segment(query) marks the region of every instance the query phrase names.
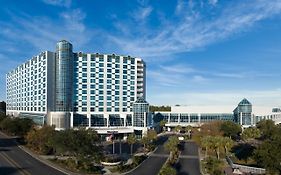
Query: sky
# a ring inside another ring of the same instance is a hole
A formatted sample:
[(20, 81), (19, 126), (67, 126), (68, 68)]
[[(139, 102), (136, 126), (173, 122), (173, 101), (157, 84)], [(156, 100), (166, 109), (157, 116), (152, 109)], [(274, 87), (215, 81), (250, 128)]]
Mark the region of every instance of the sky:
[(128, 55), (143, 58), (147, 65), (147, 101), (154, 105), (237, 105), (242, 98), (247, 98), (254, 105), (277, 107), (281, 105), (281, 0), (144, 0), (109, 0), (105, 1), (89, 0), (31, 0), (27, 1), (15, 0), (0, 0), (1, 4), (0, 9), (0, 100), (5, 100), (6, 96), (5, 78), (6, 73), (25, 61), (45, 50), (54, 51), (56, 42), (64, 38), (72, 43), (75, 51)]

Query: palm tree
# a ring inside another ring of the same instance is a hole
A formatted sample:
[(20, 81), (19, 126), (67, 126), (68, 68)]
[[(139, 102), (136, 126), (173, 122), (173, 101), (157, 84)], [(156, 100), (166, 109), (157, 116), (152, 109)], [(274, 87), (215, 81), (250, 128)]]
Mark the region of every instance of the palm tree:
[(176, 158), (176, 154), (178, 153), (178, 147), (179, 141), (177, 136), (171, 136), (166, 143), (165, 142), (164, 148), (170, 152), (170, 162), (174, 162), (176, 160), (172, 160)]
[(201, 144), (203, 148), (204, 146), (205, 150), (205, 158), (207, 158), (208, 154), (208, 148), (210, 148), (212, 143), (212, 139), (211, 136), (206, 136), (201, 139)]
[(219, 136), (216, 136), (212, 138), (212, 146), (216, 153), (217, 157), (217, 159), (220, 159), (220, 149), (223, 145), (223, 137)]
[(160, 127), (161, 127), (164, 132), (165, 130), (165, 124), (168, 122), (164, 120), (161, 120), (160, 123)]
[(188, 125), (185, 129), (185, 130), (188, 134), (189, 140), (191, 136), (192, 126)]
[(131, 149), (131, 156), (133, 153), (133, 144), (135, 144), (137, 140), (135, 134), (133, 133), (129, 135), (127, 139), (127, 141), (130, 145)]
[(178, 148), (177, 146), (179, 143), (178, 137), (176, 136), (171, 136), (165, 144), (164, 146), (166, 150), (168, 150), (170, 152), (176, 152)]
[(145, 150), (148, 143), (149, 144), (150, 141), (148, 137), (147, 136), (143, 136), (141, 140), (141, 142), (144, 146)]
[(223, 140), (222, 140), (225, 151), (225, 154), (228, 154), (228, 150), (232, 147), (234, 143), (233, 140), (228, 137), (223, 137)]
[(178, 124), (175, 128), (176, 133), (177, 132), (180, 132), (182, 129), (183, 128), (179, 125)]
[(147, 132), (147, 136), (150, 142), (154, 141), (157, 137), (157, 132), (156, 131), (151, 129), (152, 130), (148, 130)]

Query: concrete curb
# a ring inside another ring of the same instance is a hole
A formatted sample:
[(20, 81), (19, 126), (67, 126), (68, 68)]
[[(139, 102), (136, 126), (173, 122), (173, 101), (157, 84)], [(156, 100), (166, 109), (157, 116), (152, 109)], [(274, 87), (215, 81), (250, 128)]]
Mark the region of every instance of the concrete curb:
[(200, 146), (198, 146), (198, 154), (199, 160), (200, 174), (203, 175), (204, 175), (203, 171), (202, 170), (201, 157)]

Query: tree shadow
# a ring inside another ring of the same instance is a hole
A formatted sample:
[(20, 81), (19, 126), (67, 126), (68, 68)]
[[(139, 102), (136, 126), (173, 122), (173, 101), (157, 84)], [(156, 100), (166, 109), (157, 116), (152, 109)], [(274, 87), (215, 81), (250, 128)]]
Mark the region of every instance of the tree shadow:
[(3, 175), (8, 175), (17, 174), (19, 170), (19, 169), (11, 167), (2, 167), (1, 165), (0, 170), (0, 174)]
[(14, 139), (12, 138), (0, 138), (0, 147), (13, 147), (17, 145)]
[(10, 151), (10, 149), (2, 148), (0, 148), (0, 152), (5, 152)]
[(236, 158), (240, 159), (238, 160), (243, 160), (247, 162), (249, 158), (251, 158), (253, 155), (253, 153), (256, 148), (256, 147), (248, 143), (240, 143), (232, 148), (231, 152), (235, 154)]

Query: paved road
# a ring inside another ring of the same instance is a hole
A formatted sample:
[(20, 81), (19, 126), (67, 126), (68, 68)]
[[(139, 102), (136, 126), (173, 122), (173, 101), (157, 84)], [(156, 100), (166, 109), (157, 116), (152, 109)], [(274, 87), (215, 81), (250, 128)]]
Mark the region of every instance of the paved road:
[(184, 149), (181, 154), (179, 163), (180, 163), (179, 175), (200, 175), (200, 167), (198, 151), (198, 146), (193, 142), (186, 142), (184, 145)]
[(129, 175), (157, 175), (159, 172), (161, 168), (166, 161), (169, 153), (164, 149), (164, 143), (167, 139), (167, 137), (163, 137), (159, 139), (159, 145), (156, 151), (148, 158), (136, 169), (130, 173), (126, 174)]
[(28, 154), (23, 151), (17, 146), (15, 141), (11, 138), (8, 138), (1, 133), (0, 134), (0, 175), (65, 175), (65, 174), (50, 167), (46, 165), (35, 159)]

